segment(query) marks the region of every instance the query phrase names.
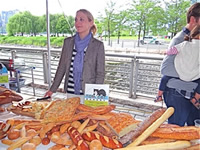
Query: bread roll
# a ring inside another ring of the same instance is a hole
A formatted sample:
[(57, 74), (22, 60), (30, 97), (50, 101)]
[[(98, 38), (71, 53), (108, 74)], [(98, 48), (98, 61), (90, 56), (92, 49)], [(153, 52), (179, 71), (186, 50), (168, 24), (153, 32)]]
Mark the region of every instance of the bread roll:
[(42, 139), (42, 144), (44, 145), (48, 145), (50, 143), (50, 139), (47, 137), (46, 137)]
[(81, 124), (80, 121), (73, 121), (71, 124), (71, 126), (77, 129)]
[(20, 137), (20, 131), (17, 129), (11, 129), (8, 133), (7, 135), (9, 140), (14, 140)]
[(36, 135), (38, 133), (33, 129), (29, 129), (26, 134), (27, 138), (28, 136), (32, 136), (32, 137)]
[(36, 145), (37, 147), (41, 142), (42, 141), (41, 138), (37, 135), (33, 137), (30, 141), (30, 143), (32, 143)]
[(103, 147), (101, 142), (98, 140), (94, 140), (90, 142), (89, 146), (90, 150), (102, 150)]
[(35, 144), (31, 143), (27, 143), (23, 144), (23, 146), (21, 148), (21, 150), (36, 150), (36, 148)]

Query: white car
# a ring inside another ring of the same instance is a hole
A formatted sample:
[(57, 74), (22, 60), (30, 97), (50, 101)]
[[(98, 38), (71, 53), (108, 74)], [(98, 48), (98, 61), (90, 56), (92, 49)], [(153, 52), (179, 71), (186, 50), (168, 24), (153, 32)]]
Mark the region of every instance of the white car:
[(140, 40), (140, 42), (142, 45), (145, 44), (162, 44), (161, 40), (157, 39), (156, 37), (150, 36), (145, 36), (145, 38), (144, 36), (142, 40)]

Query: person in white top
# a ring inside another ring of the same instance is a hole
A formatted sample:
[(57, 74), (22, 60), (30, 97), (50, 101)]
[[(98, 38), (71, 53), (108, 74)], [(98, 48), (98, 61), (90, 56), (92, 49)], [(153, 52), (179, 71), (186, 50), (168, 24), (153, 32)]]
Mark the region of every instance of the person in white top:
[[(195, 91), (194, 97), (190, 100), (197, 109), (200, 109), (200, 25), (198, 25), (190, 32), (192, 33), (188, 36), (185, 36), (185, 41), (167, 50), (166, 54), (170, 56), (171, 55), (176, 55), (174, 60), (174, 64), (176, 71), (178, 74), (180, 79), (187, 82), (188, 81), (192, 81), (198, 83), (198, 84)], [(166, 84), (170, 78), (174, 77), (173, 75), (169, 76), (164, 75), (161, 80), (160, 85), (161, 86), (158, 86), (163, 88), (159, 88), (158, 94), (155, 100), (155, 102), (162, 101), (163, 89), (164, 88), (166, 88)]]

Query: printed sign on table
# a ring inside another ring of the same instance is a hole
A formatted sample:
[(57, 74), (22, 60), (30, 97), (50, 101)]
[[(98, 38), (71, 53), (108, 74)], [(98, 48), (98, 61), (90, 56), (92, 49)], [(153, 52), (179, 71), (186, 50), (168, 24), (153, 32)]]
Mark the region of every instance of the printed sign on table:
[(2, 86), (6, 88), (9, 88), (9, 82), (8, 75), (8, 71), (6, 67), (1, 63), (0, 64), (0, 86)]
[(86, 84), (85, 87), (85, 97), (84, 104), (90, 106), (94, 107), (98, 106), (107, 105), (109, 104), (109, 85), (107, 84)]

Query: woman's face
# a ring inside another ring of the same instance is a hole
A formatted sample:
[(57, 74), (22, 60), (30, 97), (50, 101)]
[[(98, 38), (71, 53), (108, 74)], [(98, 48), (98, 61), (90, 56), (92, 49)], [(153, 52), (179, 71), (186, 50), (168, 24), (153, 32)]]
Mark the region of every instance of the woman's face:
[(79, 11), (79, 12), (76, 13), (75, 22), (75, 27), (78, 33), (81, 34), (86, 34), (86, 36), (89, 32), (91, 27), (92, 27), (93, 23), (93, 21), (89, 21), (87, 16), (83, 13)]

